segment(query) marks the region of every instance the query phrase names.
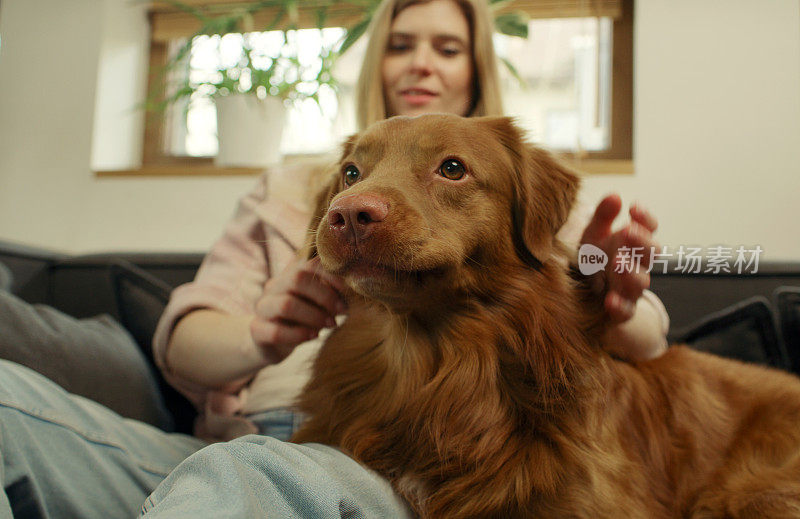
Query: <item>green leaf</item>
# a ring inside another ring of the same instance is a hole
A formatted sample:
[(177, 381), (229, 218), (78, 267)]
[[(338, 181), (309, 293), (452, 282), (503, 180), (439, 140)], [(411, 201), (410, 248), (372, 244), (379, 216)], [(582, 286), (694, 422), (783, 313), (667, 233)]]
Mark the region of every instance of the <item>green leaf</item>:
[(286, 5), (284, 0), (262, 0), (262, 1), (249, 4), (244, 8), (251, 14), (253, 14), (264, 9), (278, 7), (282, 8)]
[(495, 26), (498, 32), (511, 36), (526, 38), (528, 37), (528, 21), (526, 16), (521, 13), (504, 13), (495, 17)]
[(299, 21), (299, 9), (296, 0), (284, 0), (285, 6), (289, 19), (290, 25), (296, 27)]
[(265, 31), (271, 31), (276, 29), (286, 13), (285, 7), (280, 8), (275, 16), (270, 23), (266, 26)]
[[(320, 49), (319, 60), (310, 66), (303, 66), (297, 56), (297, 49), (286, 37), (286, 32), (297, 28), (302, 2), (298, 0), (262, 0), (223, 5), (211, 5), (199, 8), (177, 0), (161, 0), (166, 4), (195, 17), (201, 24), (194, 36), (205, 35), (209, 36), (254, 31), (254, 17), (261, 10), (270, 9), (276, 11), (271, 23), (261, 30), (276, 30), (283, 23), (281, 52), (277, 55), (269, 56), (269, 67), (257, 69), (252, 60), (258, 55), (245, 38), (242, 58), (235, 66), (218, 70), (218, 75), (209, 81), (193, 82), (188, 81), (188, 59), (192, 53), (193, 38), (186, 41), (160, 73), (144, 105), (149, 109), (163, 109), (171, 103), (206, 96), (221, 96), (245, 91), (241, 83), (242, 76), (249, 77), (251, 86), (245, 90), (250, 94), (256, 94), (260, 87), (266, 88), (269, 94), (292, 102), (309, 98), (319, 103), (320, 88), (329, 88), (336, 92), (338, 86), (331, 72), (337, 57), (359, 39), (366, 31), (380, 0), (343, 0), (363, 15), (358, 22), (349, 28), (341, 40), (333, 44), (326, 44)], [(313, 7), (317, 28), (323, 28), (328, 17), (328, 10), (335, 0), (316, 0)], [(186, 73), (178, 85), (164, 90), (162, 86), (169, 78), (168, 72), (185, 68)]]
[(340, 54), (343, 53), (353, 45), (366, 31), (372, 18), (371, 14), (366, 16), (355, 25), (347, 30), (347, 33), (338, 51)]
[(195, 17), (199, 20), (204, 23), (208, 21), (209, 17), (199, 8), (188, 5), (176, 0), (159, 0), (179, 10), (187, 13)]
[(516, 68), (507, 58), (503, 57), (499, 57), (500, 60), (506, 67), (512, 75), (519, 83), (519, 84), (525, 88), (527, 88), (528, 84), (526, 80), (521, 76)]
[(328, 6), (326, 5), (315, 10), (316, 28), (321, 30), (325, 27), (325, 23), (327, 18), (327, 14)]

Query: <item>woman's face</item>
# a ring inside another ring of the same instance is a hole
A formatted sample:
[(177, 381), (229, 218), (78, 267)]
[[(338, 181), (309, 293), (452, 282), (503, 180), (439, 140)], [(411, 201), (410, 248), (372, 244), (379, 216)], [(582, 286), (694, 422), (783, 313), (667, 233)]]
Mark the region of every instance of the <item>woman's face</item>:
[(410, 5), (398, 13), (391, 25), (388, 44), (382, 63), (383, 86), (388, 115), (418, 115), (435, 112), (467, 115), (472, 103), (473, 68), (472, 63), (470, 33), (468, 22), (459, 6), (453, 0), (435, 0), (425, 3)]

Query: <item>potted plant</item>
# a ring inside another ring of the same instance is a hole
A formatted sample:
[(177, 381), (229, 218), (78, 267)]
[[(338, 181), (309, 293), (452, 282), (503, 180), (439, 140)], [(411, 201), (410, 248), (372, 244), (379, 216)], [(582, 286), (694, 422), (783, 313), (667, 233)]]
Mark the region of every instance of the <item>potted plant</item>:
[[(298, 16), (298, 0), (264, 0), (241, 4), (198, 6), (189, 5), (177, 0), (160, 0), (165, 3), (196, 18), (201, 26), (170, 59), (160, 77), (166, 86), (165, 95), (155, 98), (152, 94), (147, 104), (150, 109), (163, 110), (171, 104), (192, 102), (204, 97), (213, 99), (217, 110), (217, 133), (219, 149), (215, 162), (221, 166), (263, 167), (278, 161), (281, 135), (288, 105), (307, 99), (319, 100), (319, 92), (325, 88), (337, 89), (332, 72), (336, 57), (350, 47), (366, 30), (381, 0), (352, 0), (347, 3), (359, 14), (357, 22), (347, 28), (340, 41), (322, 45), (318, 56), (310, 62), (300, 59), (295, 38)], [(213, 39), (218, 57), (214, 73), (210, 77), (197, 78), (188, 74), (190, 60), (198, 38)], [(496, 26), (501, 33), (527, 37), (527, 23), (524, 15), (506, 12), (495, 16)], [(332, 0), (317, 0), (313, 2), (319, 31), (324, 27), (327, 8), (336, 3)], [(274, 31), (281, 38), (268, 53), (255, 42), (267, 31)], [(223, 39), (231, 37), (240, 39), (240, 51), (233, 56), (222, 56)], [(257, 27), (254, 20), (257, 13), (270, 9), (276, 14), (266, 26)], [(510, 0), (489, 0), (493, 8), (501, 8)], [(516, 72), (509, 62), (502, 60), (516, 77)]]
[[(278, 162), (280, 158), (279, 147), (288, 104), (308, 99), (319, 100), (320, 89), (336, 87), (331, 71), (337, 53), (335, 49), (341, 42), (322, 44), (319, 55), (310, 61), (299, 56), (296, 38), (296, 2), (289, 0), (269, 0), (238, 5), (234, 8), (196, 7), (172, 0), (164, 2), (195, 17), (202, 27), (171, 57), (160, 77), (164, 95), (158, 98), (151, 96), (147, 105), (150, 109), (161, 110), (172, 104), (195, 102), (203, 97), (213, 99), (217, 113), (217, 133), (219, 148), (215, 161), (218, 166), (261, 167)], [(214, 73), (206, 77), (189, 74), (189, 63), (200, 38), (202, 44), (216, 46), (216, 61)], [(277, 8), (277, 13), (268, 26), (256, 27), (253, 17), (258, 11)], [(255, 45), (266, 31), (274, 31), (271, 46)], [(227, 40), (238, 40), (233, 52), (223, 52)], [(324, 22), (324, 12), (321, 7), (318, 24), (320, 31)], [(281, 24), (285, 25), (284, 29), (277, 31)]]

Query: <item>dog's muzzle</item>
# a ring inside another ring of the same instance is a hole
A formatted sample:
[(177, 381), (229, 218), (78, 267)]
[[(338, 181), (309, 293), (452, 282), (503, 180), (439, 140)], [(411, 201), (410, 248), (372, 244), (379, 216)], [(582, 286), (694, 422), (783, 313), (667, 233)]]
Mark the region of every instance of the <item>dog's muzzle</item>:
[(374, 194), (355, 194), (341, 197), (333, 202), (329, 208), (327, 215), (328, 226), (332, 234), (336, 239), (346, 243), (354, 244), (367, 240), (376, 230), (382, 226), (389, 213), (389, 203), (383, 198)]

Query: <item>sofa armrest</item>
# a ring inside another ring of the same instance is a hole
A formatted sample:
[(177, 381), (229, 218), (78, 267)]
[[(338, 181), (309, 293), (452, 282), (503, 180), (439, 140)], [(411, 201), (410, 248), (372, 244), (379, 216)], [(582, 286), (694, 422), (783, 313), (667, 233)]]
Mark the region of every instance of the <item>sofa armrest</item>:
[(770, 299), (774, 291), (781, 286), (800, 286), (800, 262), (762, 262), (756, 274), (718, 273), (700, 273), (694, 274), (681, 272), (675, 263), (667, 265), (666, 274), (651, 271), (651, 290), (662, 300), (669, 314), (672, 332), (678, 332), (708, 315), (720, 311), (751, 297), (758, 296)]
[(69, 257), (53, 263), (50, 268), (50, 280), (48, 304), (78, 318), (86, 317), (100, 313), (107, 313), (116, 318), (120, 317), (115, 290), (111, 280), (111, 266), (118, 262), (122, 262), (133, 265), (172, 288), (193, 279), (203, 257), (201, 253), (105, 253)]

